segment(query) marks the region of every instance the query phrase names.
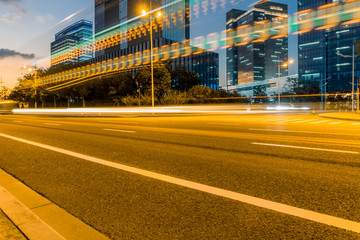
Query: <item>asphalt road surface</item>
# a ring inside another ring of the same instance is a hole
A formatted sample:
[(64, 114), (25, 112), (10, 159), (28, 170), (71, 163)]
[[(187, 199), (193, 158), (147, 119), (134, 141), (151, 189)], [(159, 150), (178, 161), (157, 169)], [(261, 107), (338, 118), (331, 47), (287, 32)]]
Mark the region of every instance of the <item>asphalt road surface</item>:
[(80, 219), (112, 239), (360, 239), (360, 122), (326, 119), (309, 114), (198, 115), (172, 115), (149, 117), (59, 117), (0, 115), (0, 168), (12, 175)]

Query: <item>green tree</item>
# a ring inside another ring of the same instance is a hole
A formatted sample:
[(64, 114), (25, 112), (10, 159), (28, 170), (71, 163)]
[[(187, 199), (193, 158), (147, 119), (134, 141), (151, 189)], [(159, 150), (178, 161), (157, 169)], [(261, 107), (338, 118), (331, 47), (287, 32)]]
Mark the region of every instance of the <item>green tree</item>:
[(254, 98), (255, 102), (259, 103), (263, 103), (268, 102), (267, 94), (266, 89), (266, 87), (264, 86), (256, 86), (255, 88), (254, 86), (253, 93), (254, 91), (253, 95), (259, 98)]
[(89, 89), (89, 85), (85, 83), (81, 83), (83, 84), (75, 85), (74, 87), (74, 91), (78, 93), (82, 100), (82, 107), (85, 108), (86, 106), (85, 97), (90, 93)]
[(170, 70), (172, 82), (172, 88), (178, 91), (182, 92), (187, 91), (191, 88), (201, 83), (201, 79), (199, 78), (198, 74), (193, 71), (188, 71), (185, 67), (181, 66), (179, 67), (178, 67), (174, 70)]
[(191, 99), (191, 102), (204, 103), (209, 102), (209, 99), (214, 97), (214, 90), (210, 88), (205, 87), (205, 86), (198, 85), (193, 87), (188, 91), (188, 95)]
[[(155, 100), (157, 101), (163, 98), (170, 91), (171, 87), (171, 77), (170, 73), (166, 67), (162, 64), (155, 64), (154, 67), (154, 92)], [(135, 74), (135, 79), (138, 84), (142, 89), (145, 94), (150, 94), (151, 96), (151, 70), (149, 67), (145, 67), (141, 69)]]
[(124, 72), (119, 73), (119, 74), (112, 78), (107, 81), (108, 83), (108, 87), (107, 89), (108, 95), (113, 102), (118, 106), (119, 105), (124, 101), (120, 100), (125, 96), (129, 96), (135, 94), (137, 87), (135, 81), (132, 77), (130, 73)]

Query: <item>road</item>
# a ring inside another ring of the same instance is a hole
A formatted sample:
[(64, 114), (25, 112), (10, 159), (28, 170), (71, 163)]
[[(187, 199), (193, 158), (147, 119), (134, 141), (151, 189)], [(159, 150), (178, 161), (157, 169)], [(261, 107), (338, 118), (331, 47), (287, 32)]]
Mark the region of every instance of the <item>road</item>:
[(360, 122), (325, 119), (311, 114), (191, 115), (168, 115), (134, 117), (79, 117), (0, 115), (0, 168), (9, 173), (86, 223), (113, 239), (360, 239), (360, 143)]

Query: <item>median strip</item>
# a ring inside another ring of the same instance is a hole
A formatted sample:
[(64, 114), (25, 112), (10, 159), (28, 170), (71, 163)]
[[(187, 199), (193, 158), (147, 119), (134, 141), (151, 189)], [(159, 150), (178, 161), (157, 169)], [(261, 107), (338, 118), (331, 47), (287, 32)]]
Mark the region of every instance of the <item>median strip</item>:
[[(320, 213), (283, 204), (231, 191), (211, 186), (182, 179), (137, 168), (93, 157), (63, 149), (35, 142), (0, 133), (0, 137), (2, 137), (34, 146), (49, 150), (95, 163), (110, 167), (135, 174), (147, 177), (161, 181), (184, 187), (215, 195), (266, 209), (313, 221), (351, 231), (358, 233), (360, 233), (360, 223), (353, 221)], [(258, 142), (253, 144), (259, 144)]]
[(264, 143), (260, 143), (254, 142), (250, 144), (257, 145), (270, 146), (286, 148), (302, 149), (311, 150), (322, 151), (333, 152), (342, 153), (355, 154), (359, 154), (359, 152), (351, 151), (340, 150), (332, 149), (317, 148), (307, 147), (298, 146), (286, 145), (272, 144)]

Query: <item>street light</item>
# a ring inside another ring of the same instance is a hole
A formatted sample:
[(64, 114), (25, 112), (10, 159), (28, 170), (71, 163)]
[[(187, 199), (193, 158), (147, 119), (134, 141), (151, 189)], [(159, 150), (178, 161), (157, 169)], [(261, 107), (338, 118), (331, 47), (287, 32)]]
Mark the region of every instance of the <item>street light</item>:
[(35, 73), (34, 77), (35, 79), (34, 78), (35, 83), (34, 86), (35, 84), (35, 89), (34, 93), (35, 97), (35, 110), (37, 107), (37, 81), (36, 83), (37, 79), (37, 69), (36, 64), (35, 64), (34, 68), (29, 67), (27, 66), (23, 66), (25, 70), (26, 69), (30, 72), (34, 71), (34, 75)]
[(292, 64), (294, 61), (295, 60), (292, 59), (288, 60), (288, 61), (281, 64), (278, 64), (278, 105), (280, 106), (281, 101), (280, 96), (280, 73), (281, 67), (287, 68), (290, 65), (288, 64)]
[[(152, 95), (152, 107), (154, 110), (154, 81), (153, 64), (153, 36), (152, 19), (151, 17), (152, 13), (150, 13), (151, 9), (151, 1), (149, 2), (150, 10), (149, 8), (149, 13), (146, 12), (146, 10), (142, 10), (141, 12), (143, 16), (147, 16), (145, 15), (149, 14), (150, 28), (150, 55), (151, 73), (151, 77)], [(161, 12), (157, 12), (156, 15), (156, 17), (161, 17)]]
[(344, 55), (340, 53), (336, 52), (335, 53), (339, 56), (347, 58), (352, 58), (352, 112), (354, 112), (354, 70), (355, 66), (354, 61), (355, 57), (359, 56), (357, 55), (355, 55), (355, 45), (353, 45), (352, 47), (353, 53), (352, 51), (352, 55)]
[(4, 94), (3, 93), (2, 85), (4, 82), (2, 80), (2, 76), (0, 76), (0, 100), (4, 100), (6, 98), (2, 95), (6, 95)]

